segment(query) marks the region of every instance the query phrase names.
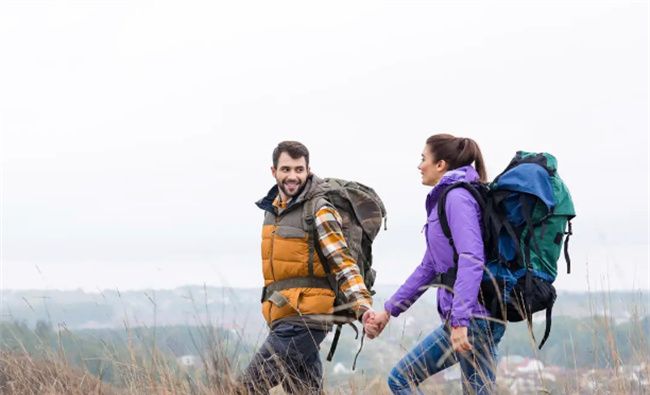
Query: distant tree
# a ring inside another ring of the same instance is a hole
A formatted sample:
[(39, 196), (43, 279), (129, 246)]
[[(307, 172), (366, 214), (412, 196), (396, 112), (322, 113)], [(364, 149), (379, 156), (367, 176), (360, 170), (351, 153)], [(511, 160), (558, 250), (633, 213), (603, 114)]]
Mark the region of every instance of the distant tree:
[(41, 320), (37, 320), (35, 327), (34, 332), (36, 336), (45, 342), (53, 338), (54, 334), (52, 328), (51, 323)]

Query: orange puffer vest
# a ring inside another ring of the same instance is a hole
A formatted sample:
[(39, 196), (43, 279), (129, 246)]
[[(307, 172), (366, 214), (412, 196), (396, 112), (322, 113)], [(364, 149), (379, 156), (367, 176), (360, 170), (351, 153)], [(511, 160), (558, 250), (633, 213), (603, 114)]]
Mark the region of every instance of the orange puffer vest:
[[(261, 208), (265, 211), (261, 245), (262, 265), (265, 286), (262, 297), (262, 312), (268, 324), (282, 318), (299, 315), (319, 315), (332, 314), (335, 298), (335, 294), (328, 282), (327, 275), (311, 239), (316, 234), (310, 224), (317, 210), (328, 202), (320, 196), (315, 196), (316, 186), (323, 181), (317, 177), (310, 175), (301, 194), (292, 200), (286, 209), (278, 210), (271, 204), (279, 192), (277, 186), (273, 187), (267, 196), (256, 203)], [(313, 207), (314, 213), (306, 213), (305, 206)], [(310, 259), (314, 265), (309, 265)]]

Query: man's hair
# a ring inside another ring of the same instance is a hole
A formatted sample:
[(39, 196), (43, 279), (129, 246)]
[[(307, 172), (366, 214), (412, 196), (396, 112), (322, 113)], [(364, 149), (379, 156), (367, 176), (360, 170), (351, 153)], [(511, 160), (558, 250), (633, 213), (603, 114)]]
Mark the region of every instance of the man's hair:
[(305, 156), (306, 166), (309, 167), (309, 152), (307, 148), (301, 143), (296, 141), (281, 141), (278, 145), (274, 150), (272, 155), (273, 165), (276, 169), (277, 167), (279, 158), (282, 153), (285, 152), (293, 159), (298, 159)]

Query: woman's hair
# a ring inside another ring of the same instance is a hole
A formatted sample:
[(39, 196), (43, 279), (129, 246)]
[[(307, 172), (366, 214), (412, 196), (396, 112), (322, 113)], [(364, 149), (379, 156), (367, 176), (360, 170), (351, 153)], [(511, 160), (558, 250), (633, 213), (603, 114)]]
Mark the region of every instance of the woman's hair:
[(479, 146), (474, 140), (467, 138), (455, 137), (449, 134), (437, 134), (428, 138), (426, 142), (433, 157), (434, 161), (444, 160), (448, 165), (448, 169), (451, 170), (474, 163), (474, 167), (478, 173), (481, 182), (487, 182), (487, 175), (484, 161)]

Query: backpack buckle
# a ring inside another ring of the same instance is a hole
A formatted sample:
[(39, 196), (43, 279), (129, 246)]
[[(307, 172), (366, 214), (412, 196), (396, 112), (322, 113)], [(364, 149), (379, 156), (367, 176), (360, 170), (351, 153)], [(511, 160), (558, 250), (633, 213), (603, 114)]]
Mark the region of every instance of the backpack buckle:
[(315, 220), (313, 215), (308, 215), (305, 217), (305, 221), (308, 226), (312, 226), (314, 224)]

